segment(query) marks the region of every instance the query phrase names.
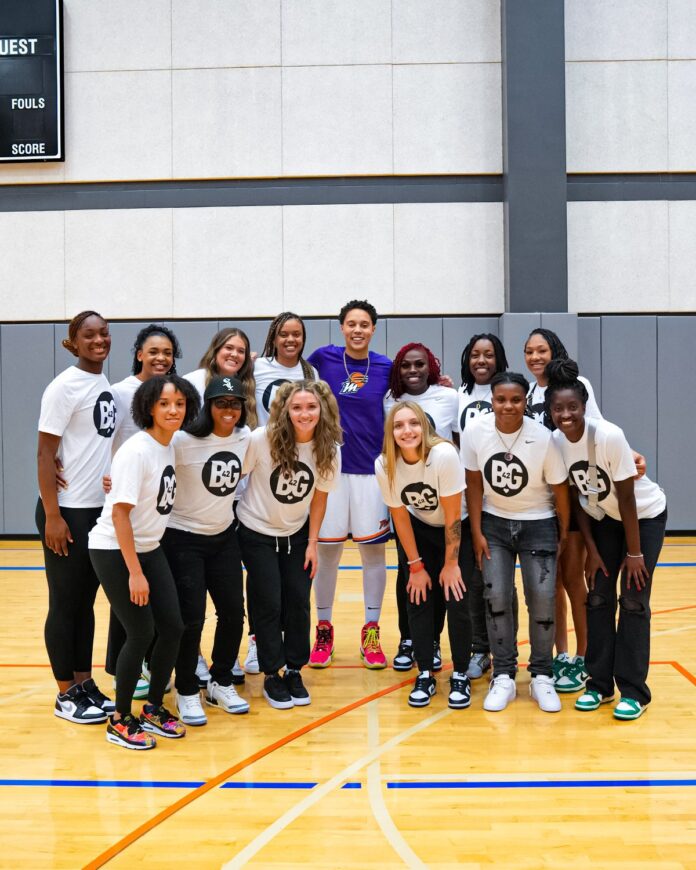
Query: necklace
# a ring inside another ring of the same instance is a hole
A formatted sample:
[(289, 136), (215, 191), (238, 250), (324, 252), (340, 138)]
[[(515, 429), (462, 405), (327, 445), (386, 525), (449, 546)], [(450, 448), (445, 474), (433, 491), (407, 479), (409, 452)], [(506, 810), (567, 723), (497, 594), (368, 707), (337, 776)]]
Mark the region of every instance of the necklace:
[(495, 430), (502, 444), (506, 451), (505, 456), (505, 460), (510, 463), (514, 458), (512, 451), (523, 430), (524, 426), (522, 425), (518, 431), (511, 445), (508, 446), (502, 436), (501, 432), (495, 426)]
[(346, 351), (344, 349), (343, 356), (344, 367), (348, 380), (350, 381), (352, 377), (357, 377), (362, 379), (362, 386), (368, 382), (368, 376), (370, 365), (370, 358), (368, 353), (367, 361), (367, 365), (366, 369), (364, 373), (360, 372), (355, 372), (351, 374), (348, 368), (347, 361)]

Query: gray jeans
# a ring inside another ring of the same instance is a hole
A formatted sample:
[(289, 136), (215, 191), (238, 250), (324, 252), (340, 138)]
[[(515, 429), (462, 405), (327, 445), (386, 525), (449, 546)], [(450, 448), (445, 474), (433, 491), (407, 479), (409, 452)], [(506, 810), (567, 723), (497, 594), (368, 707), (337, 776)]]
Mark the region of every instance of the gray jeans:
[(486, 622), (490, 648), (494, 658), (493, 675), (507, 674), (515, 678), (517, 659), (516, 635), (513, 611), (514, 576), (516, 557), (519, 556), (525, 599), (529, 616), (529, 634), (531, 650), (529, 658), (529, 671), (532, 676), (541, 675), (552, 676), (552, 663), (554, 639), (557, 544), (557, 524), (555, 518), (536, 520), (509, 520), (484, 512), (482, 516), (482, 531), (487, 540), (491, 558), (483, 558), (484, 599), (486, 604)]

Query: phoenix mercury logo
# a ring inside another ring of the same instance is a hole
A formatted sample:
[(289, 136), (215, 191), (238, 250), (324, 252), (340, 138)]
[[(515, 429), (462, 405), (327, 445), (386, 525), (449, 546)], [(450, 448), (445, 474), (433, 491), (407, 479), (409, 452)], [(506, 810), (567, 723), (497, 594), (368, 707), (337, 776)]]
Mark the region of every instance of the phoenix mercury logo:
[(340, 395), (355, 394), (365, 386), (368, 382), (368, 377), (366, 373), (358, 372), (352, 372), (342, 383), (339, 393)]

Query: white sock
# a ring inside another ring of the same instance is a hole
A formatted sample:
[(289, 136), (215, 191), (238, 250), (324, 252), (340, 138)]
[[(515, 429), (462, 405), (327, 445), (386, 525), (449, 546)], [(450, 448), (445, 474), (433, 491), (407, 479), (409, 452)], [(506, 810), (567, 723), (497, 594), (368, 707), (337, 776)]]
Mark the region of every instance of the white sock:
[(337, 582), (337, 574), (344, 546), (343, 542), (329, 544), (319, 544), (318, 549), (318, 561), (317, 572), (314, 579), (314, 588), (317, 616), (318, 621), (325, 620), (331, 622), (333, 606)]
[(363, 591), (365, 607), (365, 623), (374, 622), (379, 622), (386, 584), (385, 543), (378, 544), (358, 544), (363, 570)]

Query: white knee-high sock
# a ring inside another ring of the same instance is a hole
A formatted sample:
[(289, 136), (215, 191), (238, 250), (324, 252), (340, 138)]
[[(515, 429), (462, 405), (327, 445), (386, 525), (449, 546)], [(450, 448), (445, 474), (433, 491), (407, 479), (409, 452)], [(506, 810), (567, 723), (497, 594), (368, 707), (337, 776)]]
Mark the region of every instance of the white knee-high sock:
[(332, 612), (337, 582), (337, 573), (344, 546), (343, 542), (328, 544), (318, 544), (318, 561), (317, 572), (314, 579), (315, 600), (318, 620), (332, 621)]
[(363, 589), (365, 609), (365, 622), (379, 622), (386, 583), (385, 543), (379, 544), (358, 544), (363, 570)]

